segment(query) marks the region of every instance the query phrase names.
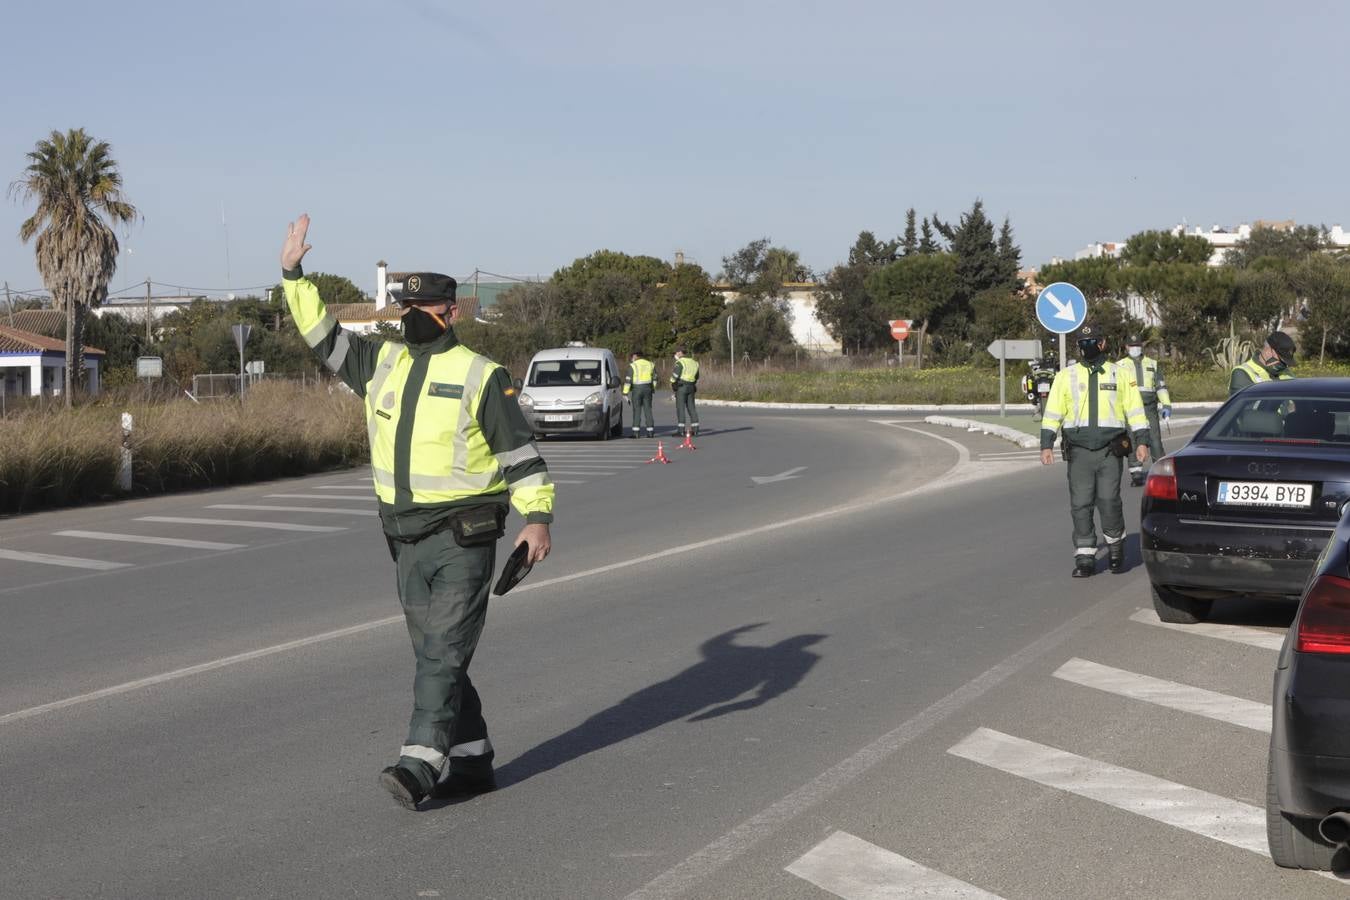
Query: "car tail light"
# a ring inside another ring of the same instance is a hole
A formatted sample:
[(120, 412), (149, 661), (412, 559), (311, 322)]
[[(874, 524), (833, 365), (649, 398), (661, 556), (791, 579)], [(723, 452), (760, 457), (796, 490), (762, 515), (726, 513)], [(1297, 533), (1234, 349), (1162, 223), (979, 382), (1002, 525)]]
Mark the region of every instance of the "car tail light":
[(1350, 654), (1350, 579), (1329, 575), (1319, 576), (1309, 590), (1300, 613), (1296, 648), (1299, 652), (1333, 654)]
[(1178, 497), (1177, 479), (1173, 459), (1165, 457), (1154, 464), (1151, 468), (1146, 482), (1145, 491), (1146, 496), (1157, 499), (1176, 501)]

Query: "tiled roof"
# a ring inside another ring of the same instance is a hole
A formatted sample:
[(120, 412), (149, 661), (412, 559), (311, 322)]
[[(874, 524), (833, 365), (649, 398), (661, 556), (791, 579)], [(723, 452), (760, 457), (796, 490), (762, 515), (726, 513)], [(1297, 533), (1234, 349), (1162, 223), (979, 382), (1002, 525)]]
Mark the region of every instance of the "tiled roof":
[(399, 316), (398, 306), (391, 305), (377, 311), (373, 303), (356, 303), (354, 304), (332, 304), (327, 306), (327, 310), (340, 321), (360, 321), (397, 320)]
[[(0, 353), (65, 352), (65, 340), (53, 338), (16, 328), (0, 325)], [(105, 356), (103, 350), (85, 345), (84, 352), (86, 356)]]
[(0, 324), (52, 338), (63, 338), (66, 320), (64, 311), (52, 309), (28, 309), (16, 311), (12, 317), (12, 323), (10, 318), (0, 318)]

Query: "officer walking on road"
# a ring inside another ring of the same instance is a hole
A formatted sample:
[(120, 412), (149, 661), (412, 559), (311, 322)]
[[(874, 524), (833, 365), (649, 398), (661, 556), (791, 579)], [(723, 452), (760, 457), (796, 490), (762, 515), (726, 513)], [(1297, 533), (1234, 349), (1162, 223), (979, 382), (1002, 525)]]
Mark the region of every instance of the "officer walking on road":
[(630, 356), (630, 363), (624, 385), (624, 394), (629, 396), (632, 416), (632, 438), (638, 438), (640, 434), (640, 423), (645, 417), (647, 437), (655, 437), (653, 402), (655, 382), (655, 365), (647, 359), (641, 351), (635, 351)]
[(1122, 469), (1121, 458), (1129, 453), (1131, 429), (1134, 433), (1135, 458), (1142, 462), (1147, 453), (1148, 429), (1142, 400), (1132, 374), (1106, 358), (1106, 342), (1095, 325), (1083, 325), (1077, 340), (1081, 358), (1055, 375), (1043, 420), (1041, 434), (1041, 460), (1044, 465), (1052, 464), (1055, 439), (1062, 429), (1063, 452), (1068, 462), (1068, 476), (1075, 551), (1074, 577), (1081, 578), (1095, 575), (1097, 542), (1092, 511), (1096, 509), (1108, 549), (1110, 571), (1123, 573), (1125, 524), (1120, 493)]
[(308, 346), (365, 402), (375, 492), (384, 531), (397, 568), (398, 591), (415, 657), (414, 705), (409, 732), (396, 764), (381, 771), (380, 784), (409, 810), (430, 793), (443, 797), (466, 796), (495, 788), (492, 750), (478, 695), (467, 672), (484, 624), (497, 541), (502, 535), (509, 500), (526, 521), (514, 544), (527, 543), (530, 564), (549, 555), (554, 489), (504, 369), (459, 344), (452, 326), (457, 316), (455, 280), (433, 272), (410, 274), (390, 290), (400, 307), (403, 342), (372, 339), (343, 329), (326, 308), (315, 285), (304, 277), (301, 264), (310, 217), (303, 215), (292, 225), (282, 250), (283, 288), (291, 315)]
[(671, 387), (675, 394), (678, 427), (677, 434), (687, 434), (698, 435), (699, 423), (695, 405), (695, 397), (699, 372), (699, 363), (687, 354), (685, 348), (681, 347), (674, 352), (675, 362), (671, 377)]
[[(1149, 439), (1148, 446), (1152, 461), (1160, 459), (1165, 452), (1161, 439), (1160, 419), (1169, 419), (1171, 414), (1171, 400), (1162, 368), (1158, 360), (1143, 355), (1144, 342), (1140, 336), (1132, 335), (1127, 339), (1126, 346), (1127, 356), (1118, 361), (1118, 365), (1133, 373), (1144, 405), (1145, 414), (1149, 427)], [(1136, 457), (1131, 457), (1129, 466), (1132, 486), (1142, 486), (1144, 482), (1143, 463)]]
[(1283, 331), (1275, 331), (1269, 335), (1262, 348), (1255, 358), (1249, 359), (1232, 370), (1230, 377), (1229, 396), (1253, 384), (1273, 380), (1289, 380), (1295, 377), (1290, 370), (1294, 363), (1295, 355), (1295, 344), (1292, 338)]

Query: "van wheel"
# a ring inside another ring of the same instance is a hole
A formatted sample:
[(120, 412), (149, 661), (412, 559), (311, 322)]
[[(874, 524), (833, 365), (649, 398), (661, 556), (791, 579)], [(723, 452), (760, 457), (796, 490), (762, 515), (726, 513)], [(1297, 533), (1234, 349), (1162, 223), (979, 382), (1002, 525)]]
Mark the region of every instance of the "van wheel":
[(605, 441), (610, 439), (612, 431), (608, 423), (608, 418), (606, 415), (602, 420), (596, 435), (597, 440)]
[(1210, 613), (1213, 601), (1190, 598), (1161, 586), (1151, 583), (1153, 606), (1161, 621), (1178, 624), (1196, 624), (1206, 619)]
[(619, 415), (610, 432), (610, 437), (617, 438), (622, 437), (623, 433), (623, 414), (622, 407), (620, 407)]

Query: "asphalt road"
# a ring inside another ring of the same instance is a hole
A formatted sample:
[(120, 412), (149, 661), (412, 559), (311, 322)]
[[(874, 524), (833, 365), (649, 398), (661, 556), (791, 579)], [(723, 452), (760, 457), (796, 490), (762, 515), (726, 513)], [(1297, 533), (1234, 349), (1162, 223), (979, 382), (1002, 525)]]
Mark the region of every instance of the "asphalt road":
[(1224, 629), (1166, 629), (1149, 620), (1147, 582), (1131, 539), (1131, 572), (1074, 581), (1064, 472), (1005, 442), (885, 415), (705, 409), (696, 452), (665, 446), (672, 465), (649, 465), (650, 441), (546, 442), (543, 449), (560, 486), (554, 555), (510, 596), (495, 600), (473, 669), (498, 755), (499, 792), (409, 814), (378, 789), (376, 773), (393, 759), (406, 727), (412, 662), (366, 477), (357, 471), (0, 521), (0, 895), (20, 897), (637, 897), (780, 898), (945, 896), (1058, 897), (1335, 897), (1346, 893), (1333, 879), (1277, 869), (1264, 855), (1264, 770), (1274, 649), (1292, 610), (1242, 603), (1215, 606)]

